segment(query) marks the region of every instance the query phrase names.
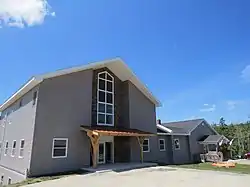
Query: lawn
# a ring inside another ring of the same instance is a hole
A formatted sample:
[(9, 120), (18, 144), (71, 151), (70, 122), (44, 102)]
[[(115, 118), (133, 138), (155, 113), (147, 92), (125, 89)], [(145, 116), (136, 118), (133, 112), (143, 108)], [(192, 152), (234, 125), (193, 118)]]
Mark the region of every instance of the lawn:
[(190, 169), (207, 170), (220, 171), (236, 173), (246, 174), (250, 174), (250, 165), (238, 164), (236, 164), (236, 167), (230, 168), (221, 167), (217, 167), (210, 165), (213, 163), (198, 163), (200, 164), (195, 164), (179, 165), (175, 165), (172, 167), (178, 167)]

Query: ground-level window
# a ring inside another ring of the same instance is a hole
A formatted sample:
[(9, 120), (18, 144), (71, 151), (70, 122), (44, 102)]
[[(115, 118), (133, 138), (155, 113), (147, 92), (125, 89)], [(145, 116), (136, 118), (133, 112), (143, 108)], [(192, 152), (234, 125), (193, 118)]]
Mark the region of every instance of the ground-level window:
[(150, 151), (149, 140), (150, 139), (144, 139), (143, 146), (143, 152), (149, 152)]
[(12, 184), (11, 183), (11, 178), (9, 176), (8, 181), (8, 185)]
[(16, 140), (14, 140), (12, 144), (11, 156), (14, 157), (16, 152)]
[(174, 144), (175, 150), (179, 150), (180, 148), (180, 144), (179, 139), (174, 139)]
[(165, 139), (159, 139), (159, 150), (161, 151), (165, 151)]
[(19, 156), (21, 158), (23, 158), (24, 154), (24, 148), (25, 140), (22, 139), (20, 142)]
[(54, 138), (53, 141), (52, 157), (53, 158), (63, 158), (67, 157), (68, 141), (68, 139), (66, 138)]
[(5, 146), (4, 155), (7, 155), (8, 151), (8, 141), (6, 141)]
[(4, 175), (2, 175), (1, 178), (0, 184), (3, 185), (4, 179)]

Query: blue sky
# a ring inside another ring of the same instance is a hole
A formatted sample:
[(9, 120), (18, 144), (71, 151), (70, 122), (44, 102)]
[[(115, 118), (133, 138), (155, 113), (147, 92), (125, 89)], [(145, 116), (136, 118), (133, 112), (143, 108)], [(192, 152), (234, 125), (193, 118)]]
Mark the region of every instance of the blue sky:
[(139, 0), (135, 1), (129, 0), (124, 1), (106, 0), (88, 0), (82, 1), (78, 0), (70, 1), (63, 0), (57, 1), (47, 0), (25, 0), (27, 6), (16, 5), (15, 0), (0, 0), (0, 30), (1, 72), (0, 103), (3, 102), (29, 78), (33, 75), (58, 69), (116, 57), (121, 57), (161, 101), (163, 106), (157, 110), (157, 117), (164, 121), (181, 120), (204, 116), (209, 122), (217, 122), (222, 115), (226, 120), (235, 122), (247, 120), (250, 113), (250, 20), (249, 1), (212, 0), (208, 1), (192, 0), (188, 1), (182, 0), (169, 1), (165, 0), (151, 1)]

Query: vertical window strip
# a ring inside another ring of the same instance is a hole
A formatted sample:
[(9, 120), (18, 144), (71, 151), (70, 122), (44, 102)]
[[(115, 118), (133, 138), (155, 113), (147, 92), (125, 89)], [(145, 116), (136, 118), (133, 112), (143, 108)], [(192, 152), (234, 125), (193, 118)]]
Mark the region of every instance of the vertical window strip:
[[(109, 73), (105, 71), (105, 72), (98, 73), (97, 93), (97, 124), (100, 125), (114, 125), (114, 77), (109, 74)], [(110, 103), (108, 103), (108, 98), (107, 98), (110, 93), (112, 102)], [(104, 94), (104, 102), (99, 99), (101, 99), (100, 94), (100, 93)], [(110, 83), (112, 84), (111, 89), (113, 90), (109, 91), (108, 88), (108, 83)], [(101, 87), (100, 82), (103, 82), (104, 80), (104, 89), (100, 88)], [(100, 111), (100, 105), (103, 105), (104, 107), (104, 111)], [(111, 106), (112, 107), (112, 111), (110, 112), (107, 111), (107, 108)], [(109, 119), (112, 122), (108, 122)], [(105, 119), (100, 119), (100, 118), (104, 118)], [(104, 73), (104, 77), (103, 75)], [(108, 78), (109, 76), (110, 78)], [(109, 79), (111, 78), (111, 80)], [(110, 118), (111, 116), (111, 120)]]

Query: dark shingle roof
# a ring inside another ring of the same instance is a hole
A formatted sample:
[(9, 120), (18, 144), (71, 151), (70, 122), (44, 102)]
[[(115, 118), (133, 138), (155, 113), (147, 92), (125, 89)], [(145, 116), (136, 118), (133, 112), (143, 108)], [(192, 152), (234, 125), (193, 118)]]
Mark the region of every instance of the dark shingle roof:
[(210, 135), (203, 141), (201, 142), (206, 143), (218, 143), (221, 139), (222, 138), (224, 137), (221, 135)]
[(181, 121), (173, 122), (164, 123), (160, 124), (172, 130), (174, 134), (175, 133), (180, 133), (187, 134), (189, 133), (195, 128), (202, 122), (205, 120), (203, 119), (196, 119), (192, 120)]

